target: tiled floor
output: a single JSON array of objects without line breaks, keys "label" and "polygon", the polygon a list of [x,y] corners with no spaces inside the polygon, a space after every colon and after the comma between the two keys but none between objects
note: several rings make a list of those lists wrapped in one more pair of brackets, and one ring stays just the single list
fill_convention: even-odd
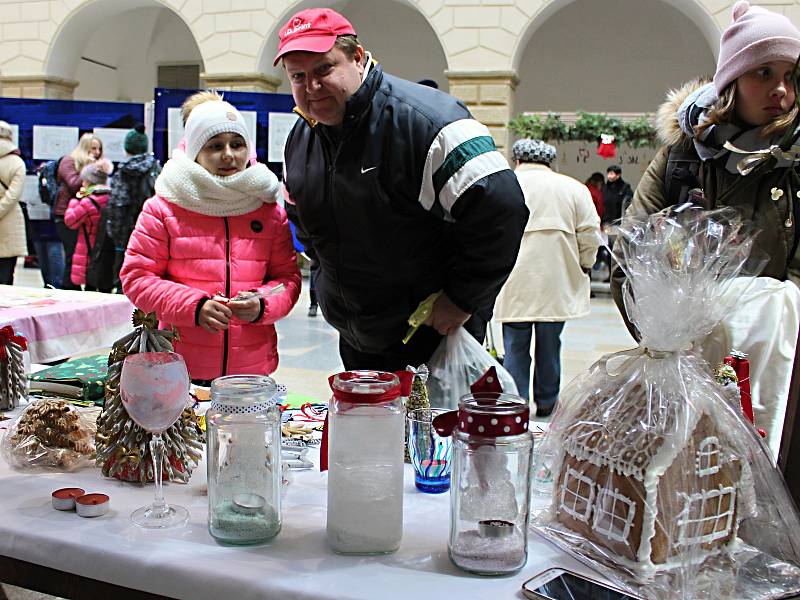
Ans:
[{"label": "tiled floor", "polygon": [[[328,376],[341,370],[342,366],[338,354],[338,335],[324,320],[319,312],[317,317],[307,317],[308,296],[306,279],[300,300],[288,317],[277,323],[279,342],[280,365],[273,377],[293,392],[317,400],[326,400],[330,392],[327,381]],[[599,295],[591,300],[591,314],[584,318],[567,322],[562,337],[562,386],[588,367],[603,354],[633,347],[635,343],[628,333],[616,308],[608,296]],[[24,269],[20,260],[15,276],[15,285],[39,287],[42,283],[39,271],[34,269]]]},{"label": "tiled floor", "polygon": [[[308,293],[305,286],[300,300],[289,316],[278,323],[280,366],[273,376],[277,381],[286,385],[290,391],[317,400],[326,400],[330,394],[326,377],[342,369],[338,354],[338,335],[321,317],[307,317]],[[613,303],[608,296],[599,295],[591,302],[591,314],[584,318],[566,323],[562,340],[562,387],[574,377],[583,371],[603,354],[633,347],[634,343],[627,331]],[[16,270],[15,285],[39,287],[43,284],[39,272],[34,269],[23,269],[21,259]],[[6,586],[6,594],[10,600],[44,600],[52,597]]]}]

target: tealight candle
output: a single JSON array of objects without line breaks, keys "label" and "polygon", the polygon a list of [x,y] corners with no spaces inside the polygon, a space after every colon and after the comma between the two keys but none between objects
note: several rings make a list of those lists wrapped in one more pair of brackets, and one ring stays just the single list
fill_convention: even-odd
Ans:
[{"label": "tealight candle", "polygon": [[97,493],[86,494],[76,498],[75,503],[77,514],[82,517],[96,517],[107,513],[110,506],[110,499],[108,495]]},{"label": "tealight candle", "polygon": [[266,504],[266,499],[258,494],[248,493],[243,493],[234,495],[232,509],[238,513],[248,515],[254,515],[263,511]]},{"label": "tealight candle", "polygon": [[77,498],[84,495],[85,491],[80,488],[64,488],[56,490],[52,494],[52,505],[54,509],[64,511],[74,510]]},{"label": "tealight candle", "polygon": [[479,522],[479,532],[482,537],[498,538],[507,536],[512,534],[514,530],[514,524],[508,521],[502,520],[484,520]]}]

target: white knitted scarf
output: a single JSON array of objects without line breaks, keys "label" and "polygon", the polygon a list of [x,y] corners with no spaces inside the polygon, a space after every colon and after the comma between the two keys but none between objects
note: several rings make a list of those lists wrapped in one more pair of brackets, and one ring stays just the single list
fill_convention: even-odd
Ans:
[{"label": "white knitted scarf", "polygon": [[164,166],[155,183],[156,194],[185,209],[208,216],[226,217],[243,215],[258,208],[263,204],[276,202],[279,188],[277,177],[262,163],[257,163],[236,174],[223,177],[212,174],[196,162],[190,160],[183,152],[176,150],[171,158]]}]

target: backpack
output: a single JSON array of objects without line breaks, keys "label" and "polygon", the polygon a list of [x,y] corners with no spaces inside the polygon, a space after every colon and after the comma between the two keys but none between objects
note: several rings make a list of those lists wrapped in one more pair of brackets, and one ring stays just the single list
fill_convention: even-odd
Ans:
[{"label": "backpack", "polygon": [[108,205],[102,210],[97,202],[89,198],[100,214],[94,246],[90,245],[90,239],[86,227],[82,227],[83,234],[87,245],[87,253],[86,284],[102,291],[110,290],[115,286],[114,277],[115,245],[108,231],[107,223],[109,216],[109,210]]},{"label": "backpack", "polygon": [[58,169],[62,158],[51,160],[44,163],[38,168],[38,190],[40,198],[43,202],[51,207],[55,205],[60,185],[57,180]]},{"label": "backpack", "polygon": [[694,148],[681,144],[677,144],[668,147],[666,168],[664,178],[664,190],[667,207],[682,204],[687,200],[690,189],[702,187],[700,176],[701,161]]}]

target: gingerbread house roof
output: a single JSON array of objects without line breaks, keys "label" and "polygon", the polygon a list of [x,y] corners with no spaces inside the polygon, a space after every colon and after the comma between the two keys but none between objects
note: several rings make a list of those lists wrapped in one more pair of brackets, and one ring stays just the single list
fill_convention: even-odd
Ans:
[{"label": "gingerbread house roof", "polygon": [[624,475],[644,481],[646,472],[656,460],[661,470],[667,467],[687,444],[703,412],[707,412],[714,419],[712,411],[702,411],[702,403],[695,409],[695,404],[682,397],[670,397],[662,393],[644,395],[642,387],[638,386],[611,402],[595,396],[588,399],[580,410],[573,423],[566,428],[563,440],[563,449],[579,459],[588,461],[599,466],[606,466]]}]

